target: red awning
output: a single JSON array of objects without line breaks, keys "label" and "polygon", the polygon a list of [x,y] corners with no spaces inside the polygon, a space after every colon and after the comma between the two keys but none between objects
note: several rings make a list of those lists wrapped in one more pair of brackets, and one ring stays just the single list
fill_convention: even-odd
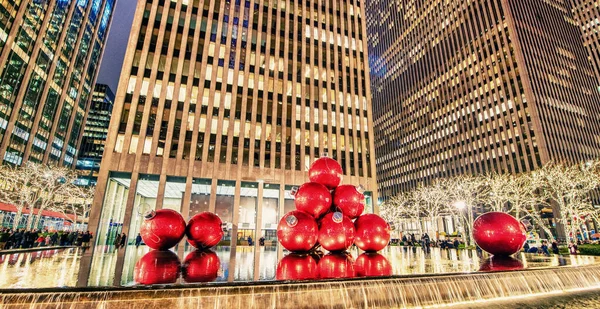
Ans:
[{"label": "red awning", "polygon": [[[43,210],[41,215],[47,217],[51,217],[65,220],[69,220],[73,221],[75,217],[74,215],[69,215],[71,214],[66,215],[62,213],[48,210]],[[17,213],[17,209],[14,205],[3,203],[0,202],[0,211],[11,212]],[[23,214],[30,214],[30,210],[26,208],[27,209],[23,209]],[[34,214],[36,215],[40,214],[38,209],[34,209]]]}]

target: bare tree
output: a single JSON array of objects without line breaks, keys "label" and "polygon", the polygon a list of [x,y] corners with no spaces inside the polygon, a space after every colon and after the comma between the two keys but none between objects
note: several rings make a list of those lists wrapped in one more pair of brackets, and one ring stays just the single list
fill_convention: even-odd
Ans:
[{"label": "bare tree", "polygon": [[91,205],[94,195],[95,187],[90,187],[78,186],[71,184],[67,190],[68,194],[63,196],[64,200],[60,203],[54,205],[53,210],[63,213],[66,219],[76,225],[80,221],[88,217],[89,212],[91,209]]}]

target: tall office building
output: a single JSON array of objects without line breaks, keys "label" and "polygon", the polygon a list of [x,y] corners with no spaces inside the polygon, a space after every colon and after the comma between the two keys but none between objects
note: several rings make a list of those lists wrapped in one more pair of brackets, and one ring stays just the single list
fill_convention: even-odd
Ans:
[{"label": "tall office building", "polygon": [[565,0],[402,1],[376,0],[367,2],[367,22],[373,96],[378,175],[381,196],[388,197],[438,178],[465,173],[482,173],[494,171],[518,173],[535,169],[550,160],[571,162],[590,159],[600,154],[600,95],[577,25],[574,21],[570,3]]},{"label": "tall office building", "polygon": [[584,46],[587,48],[589,54],[589,58],[595,73],[598,80],[598,88],[600,92],[600,0],[571,0],[573,4],[573,11],[581,29]]},{"label": "tall office building", "polygon": [[341,162],[345,173],[344,183],[363,184],[367,189],[367,211],[376,211],[374,202],[377,198],[365,25],[362,3],[356,0],[302,1],[186,1],[138,1],[116,99],[90,220],[90,228],[97,232],[98,244],[110,244],[115,233],[124,231],[132,242],[138,232],[144,212],[153,209],[173,209],[181,212],[186,220],[200,211],[215,211],[224,223],[226,231],[224,242],[234,248],[241,239],[265,237],[267,242],[274,241],[277,223],[284,213],[294,209],[291,187],[308,181],[307,167],[323,152]]},{"label": "tall office building", "polygon": [[74,164],[92,89],[95,82],[115,0],[77,0],[19,1],[3,1],[0,5],[0,155],[4,162],[18,165],[29,161],[70,166]]},{"label": "tall office building", "polygon": [[78,184],[88,186],[90,185],[95,186],[100,168],[101,161],[104,150],[114,103],[114,94],[107,84],[96,84],[93,92],[91,104],[84,129],[83,136],[79,149],[78,160],[76,166],[79,175],[78,180]]}]

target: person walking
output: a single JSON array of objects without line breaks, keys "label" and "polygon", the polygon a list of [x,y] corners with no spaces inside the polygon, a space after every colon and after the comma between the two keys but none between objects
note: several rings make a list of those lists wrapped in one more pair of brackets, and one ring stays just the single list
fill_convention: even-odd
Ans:
[{"label": "person walking", "polygon": [[578,247],[575,243],[571,242],[571,244],[569,246],[569,251],[571,255],[577,255],[578,252],[577,251]]},{"label": "person walking", "polygon": [[127,243],[127,235],[124,233],[122,233],[121,238],[120,244],[120,248],[126,247],[125,246]]},{"label": "person walking", "polygon": [[0,234],[0,250],[3,250],[6,244],[7,243],[10,236],[10,235],[7,229],[3,229],[1,233]]},{"label": "person walking", "polygon": [[119,234],[117,234],[114,240],[113,245],[118,249],[120,245],[121,241],[121,235]]},{"label": "person walking", "polygon": [[553,241],[553,242],[551,246],[553,254],[559,255],[557,254],[559,254],[559,249],[558,245],[556,241]]},{"label": "person walking", "polygon": [[548,249],[548,245],[546,241],[543,241],[542,244],[541,249],[543,254],[547,256],[550,256],[550,254]]},{"label": "person walking", "polygon": [[142,241],[142,238],[140,233],[138,233],[138,235],[136,236],[135,245],[137,249],[140,245]]},{"label": "person walking", "polygon": [[87,232],[82,235],[82,247],[89,247],[89,244],[92,237],[89,231],[85,231]]},{"label": "person walking", "polygon": [[248,235],[247,242],[248,240],[248,245],[251,246],[253,245],[253,240],[250,235],[249,237]]}]

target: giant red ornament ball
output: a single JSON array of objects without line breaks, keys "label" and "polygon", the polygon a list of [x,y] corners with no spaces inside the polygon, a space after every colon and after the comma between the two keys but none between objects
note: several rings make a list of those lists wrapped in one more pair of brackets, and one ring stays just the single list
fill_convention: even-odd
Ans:
[{"label": "giant red ornament ball", "polygon": [[353,222],[346,216],[339,212],[331,213],[326,215],[320,220],[320,224],[318,241],[323,248],[329,251],[335,252],[336,251],[345,251],[353,244],[355,236],[355,228]]},{"label": "giant red ornament ball", "polygon": [[483,250],[493,255],[504,256],[512,255],[520,250],[526,240],[526,231],[524,226],[516,219],[512,216],[508,214],[500,212],[490,212],[480,216],[473,222],[473,237],[478,246]]},{"label": "giant red ornament ball", "polygon": [[314,247],[318,238],[318,226],[315,219],[307,213],[296,210],[284,215],[278,224],[277,233],[277,237],[282,246],[288,250],[294,252],[303,252],[308,251]]},{"label": "giant red ornament ball", "polygon": [[176,211],[169,209],[160,209],[162,210],[150,211],[144,215],[144,220],[141,226],[140,231],[141,237],[146,245],[153,249],[160,250],[165,250],[173,247],[179,243],[185,234],[186,224],[184,218]]},{"label": "giant red ornament ball", "polygon": [[331,158],[327,157],[321,157],[314,162],[311,166],[309,170],[309,178],[311,182],[319,183],[325,186],[329,189],[335,189],[342,182],[343,171],[340,164],[335,160]]},{"label": "giant red ornament ball", "polygon": [[317,264],[313,257],[308,254],[301,254],[293,253],[286,256],[278,263],[276,271],[276,280],[305,280],[316,279],[318,276],[318,271]]},{"label": "giant red ornament ball", "polygon": [[200,249],[207,249],[216,246],[221,240],[223,236],[222,223],[221,219],[215,214],[208,212],[202,212],[191,218],[186,229],[186,233],[189,243],[193,246]]},{"label": "giant red ornament ball", "polygon": [[171,251],[164,251],[152,250],[143,256],[136,264],[134,270],[134,280],[139,284],[147,285],[160,284],[168,284],[175,283],[179,277],[180,269],[180,262],[176,254]]},{"label": "giant red ornament ball", "polygon": [[299,187],[295,195],[295,205],[297,210],[302,211],[311,215],[316,219],[320,218],[323,215],[331,208],[332,202],[331,192],[324,186],[318,183],[310,182],[311,183],[306,183]]},{"label": "giant red ornament ball", "polygon": [[352,258],[352,256],[346,253],[330,253],[322,258],[319,262],[318,266],[319,274],[319,278],[324,279],[332,279],[351,278],[355,277],[354,261]]},{"label": "giant red ornament ball", "polygon": [[335,189],[334,196],[334,204],[343,214],[347,216],[351,219],[355,219],[360,216],[363,212],[365,207],[365,196],[360,192],[358,188],[352,185],[341,185]]},{"label": "giant red ornament ball", "polygon": [[387,246],[390,240],[390,235],[391,229],[388,223],[384,219],[377,215],[373,214],[366,214],[361,216],[354,222],[356,230],[355,237],[355,245],[362,250],[369,252],[382,250]]},{"label": "giant red ornament ball", "polygon": [[220,268],[220,260],[215,252],[208,250],[197,250],[188,254],[185,259],[182,268],[182,275],[184,280],[189,283],[207,282],[211,282],[216,280],[218,276],[218,272]]},{"label": "giant red ornament ball", "polygon": [[380,254],[376,253],[363,253],[356,258],[355,266],[356,276],[361,277],[371,277],[392,276],[392,267],[390,263],[387,258]]}]

